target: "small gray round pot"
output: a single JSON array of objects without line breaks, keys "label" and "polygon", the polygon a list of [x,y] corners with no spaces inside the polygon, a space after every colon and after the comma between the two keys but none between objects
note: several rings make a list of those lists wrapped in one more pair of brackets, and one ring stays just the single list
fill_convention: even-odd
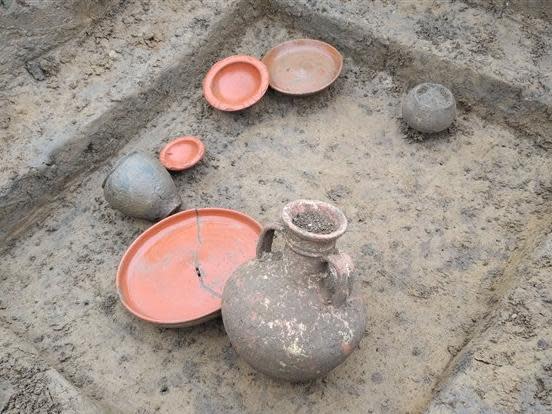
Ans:
[{"label": "small gray round pot", "polygon": [[423,83],[416,86],[408,92],[403,102],[402,109],[402,114],[403,118],[411,128],[424,133],[434,133],[442,131],[446,129],[452,124],[456,117],[456,103],[453,95],[449,89],[442,85],[433,83]]},{"label": "small gray round pot", "polygon": [[111,207],[133,217],[154,221],[162,219],[168,216],[179,208],[181,204],[181,200],[171,176],[158,160],[147,154],[137,151],[129,154],[119,160],[102,184],[105,198]]}]

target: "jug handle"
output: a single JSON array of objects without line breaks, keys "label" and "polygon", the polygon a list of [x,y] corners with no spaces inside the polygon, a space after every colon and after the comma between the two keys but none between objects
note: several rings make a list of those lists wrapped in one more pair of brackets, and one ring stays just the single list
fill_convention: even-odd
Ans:
[{"label": "jug handle", "polygon": [[329,275],[333,293],[330,301],[336,306],[341,306],[347,299],[351,291],[351,287],[353,279],[352,275],[354,270],[354,265],[350,255],[340,252],[339,253],[326,256],[325,259],[328,265]]},{"label": "jug handle", "polygon": [[262,230],[257,243],[256,252],[256,256],[258,259],[261,258],[264,252],[270,252],[272,248],[272,245],[274,237],[275,231],[281,231],[283,228],[283,224],[276,222],[264,226]]}]

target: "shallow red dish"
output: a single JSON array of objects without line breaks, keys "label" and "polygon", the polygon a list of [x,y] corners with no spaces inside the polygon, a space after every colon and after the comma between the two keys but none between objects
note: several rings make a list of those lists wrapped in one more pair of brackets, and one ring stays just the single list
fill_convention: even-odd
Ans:
[{"label": "shallow red dish", "polygon": [[178,327],[191,326],[218,316],[220,312],[222,291],[226,281],[237,267],[255,257],[256,243],[261,230],[260,224],[247,215],[233,210],[214,208],[205,208],[181,212],[167,218],[149,228],[134,241],[124,255],[118,269],[116,281],[120,299],[128,311],[146,321],[168,327]]},{"label": "shallow red dish", "polygon": [[206,76],[203,82],[203,92],[206,99],[213,107],[225,111],[237,111],[251,106],[261,99],[268,89],[269,81],[268,71],[264,63],[254,57],[242,55],[237,55],[223,59],[211,67]]},{"label": "shallow red dish", "polygon": [[320,91],[326,88],[334,82],[342,71],[343,63],[343,58],[337,49],[327,43],[312,39],[298,39],[284,42],[274,47],[264,56],[262,60],[269,70],[270,80],[270,86],[280,92],[292,95],[309,95]]},{"label": "shallow red dish", "polygon": [[192,136],[184,136],[175,139],[168,143],[160,152],[160,161],[168,170],[175,171],[180,171],[192,167],[200,161],[204,155],[205,149],[204,145],[199,138]]}]

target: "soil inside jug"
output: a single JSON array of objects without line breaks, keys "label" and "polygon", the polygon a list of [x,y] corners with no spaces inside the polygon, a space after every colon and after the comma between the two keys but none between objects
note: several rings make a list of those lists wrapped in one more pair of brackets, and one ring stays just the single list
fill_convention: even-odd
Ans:
[{"label": "soil inside jug", "polygon": [[303,212],[302,212],[293,217],[292,223],[298,227],[309,232],[319,234],[329,234],[337,230],[337,226],[335,222],[328,216],[312,210],[308,210]]}]

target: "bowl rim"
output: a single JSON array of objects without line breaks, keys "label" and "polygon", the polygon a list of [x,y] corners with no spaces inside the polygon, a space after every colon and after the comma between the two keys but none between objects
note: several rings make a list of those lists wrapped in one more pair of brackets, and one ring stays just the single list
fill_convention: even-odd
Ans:
[{"label": "bowl rim", "polygon": [[[448,110],[449,109],[456,105],[455,99],[453,94],[451,90],[444,85],[439,83],[433,82],[422,82],[413,87],[411,91],[413,97],[417,105],[421,107],[428,108],[434,111]],[[449,101],[446,105],[436,106],[430,106],[426,105],[420,101],[418,91],[422,86],[427,86],[440,89],[445,91],[447,95]]]}]

